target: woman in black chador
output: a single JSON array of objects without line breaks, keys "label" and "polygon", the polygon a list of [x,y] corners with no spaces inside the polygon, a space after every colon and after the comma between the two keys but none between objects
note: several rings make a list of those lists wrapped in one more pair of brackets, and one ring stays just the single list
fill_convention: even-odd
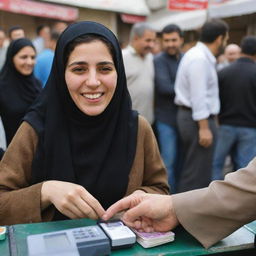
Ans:
[{"label": "woman in black chador", "polygon": [[[117,39],[111,31],[102,25],[94,22],[80,22],[71,25],[62,33],[57,44],[52,69],[45,88],[24,119],[14,139],[6,152],[0,165],[0,195],[0,203],[3,207],[0,212],[0,223],[8,224],[80,218],[98,219],[105,213],[105,209],[121,198],[132,193],[168,193],[168,186],[166,172],[151,127],[144,118],[131,109],[131,101],[127,88],[124,68],[121,51]],[[10,213],[19,212],[15,215]]]},{"label": "woman in black chador", "polygon": [[39,81],[34,77],[33,72],[35,61],[36,52],[34,47],[30,40],[25,38],[21,38],[11,42],[8,48],[5,64],[0,74],[0,112],[6,136],[7,147],[9,145],[18,128],[21,123],[22,119],[29,108],[40,92],[42,87]]}]

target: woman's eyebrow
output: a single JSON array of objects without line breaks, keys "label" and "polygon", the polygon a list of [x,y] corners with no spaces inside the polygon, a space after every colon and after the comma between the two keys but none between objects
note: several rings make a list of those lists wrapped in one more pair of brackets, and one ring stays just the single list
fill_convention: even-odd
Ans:
[{"label": "woman's eyebrow", "polygon": [[[68,67],[76,65],[88,65],[88,62],[84,61],[76,61],[74,62],[73,62],[69,64],[68,63]],[[97,65],[114,65],[114,63],[109,61],[103,61],[96,64]]]},{"label": "woman's eyebrow", "polygon": [[114,65],[114,63],[109,61],[104,61],[97,63],[97,65]]},{"label": "woman's eyebrow", "polygon": [[87,65],[88,63],[84,61],[76,61],[74,62],[73,62],[69,64],[68,63],[68,67],[76,65]]}]

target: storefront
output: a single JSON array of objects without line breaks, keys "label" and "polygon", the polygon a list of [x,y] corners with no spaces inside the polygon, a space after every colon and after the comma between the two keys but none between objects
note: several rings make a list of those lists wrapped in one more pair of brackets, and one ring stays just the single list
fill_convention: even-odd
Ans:
[{"label": "storefront", "polygon": [[56,21],[63,21],[69,23],[77,20],[79,16],[79,12],[78,8],[57,5],[55,4],[45,3],[27,0],[2,0],[0,3],[0,26],[2,27],[7,31],[11,26],[18,25],[23,27],[26,33],[26,36],[32,38],[36,36],[35,32],[38,25],[42,24],[46,24],[50,25]]},{"label": "storefront", "polygon": [[186,41],[189,41],[197,39],[197,31],[203,24],[208,18],[221,18],[225,20],[230,26],[230,42],[239,43],[242,37],[248,34],[256,34],[256,9],[255,0],[212,0],[209,5],[207,9],[181,12],[167,10],[166,8],[158,11],[149,16],[147,20],[155,29],[160,31],[165,25],[169,24],[174,23],[180,26],[185,32],[186,37]]},{"label": "storefront", "polygon": [[66,5],[73,6],[79,8],[79,20],[91,20],[102,23],[111,29],[117,36],[122,44],[127,45],[129,38],[130,29],[133,23],[145,20],[148,15],[150,14],[150,10],[145,0],[126,0],[128,1],[120,0],[58,0],[42,0],[40,1],[58,3]]}]

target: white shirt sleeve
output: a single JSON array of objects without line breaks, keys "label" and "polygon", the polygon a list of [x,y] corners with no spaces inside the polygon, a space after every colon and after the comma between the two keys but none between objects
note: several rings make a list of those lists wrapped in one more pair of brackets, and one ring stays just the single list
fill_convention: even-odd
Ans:
[{"label": "white shirt sleeve", "polygon": [[210,69],[209,64],[206,59],[202,58],[194,60],[190,64],[190,66],[187,71],[187,77],[189,85],[190,93],[190,98],[192,110],[192,118],[196,121],[209,118],[210,112],[210,111],[208,107],[207,100],[207,95],[209,79],[209,75]]}]

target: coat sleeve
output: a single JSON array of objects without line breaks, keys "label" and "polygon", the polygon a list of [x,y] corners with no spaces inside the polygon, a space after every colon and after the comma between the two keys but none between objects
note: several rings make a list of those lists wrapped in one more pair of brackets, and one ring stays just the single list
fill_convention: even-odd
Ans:
[{"label": "coat sleeve", "polygon": [[[41,192],[42,182],[34,185],[30,185],[31,175],[31,170],[32,162],[36,148],[38,139],[36,132],[27,122],[23,122],[17,132],[7,149],[0,164],[0,225],[11,225],[21,223],[39,222],[44,220],[43,214],[41,212]],[[45,212],[47,216],[47,210]]]},{"label": "coat sleeve", "polygon": [[224,181],[214,181],[206,188],[173,195],[173,202],[177,217],[179,221],[189,233],[190,233],[207,248],[224,238],[245,224],[256,219],[256,157],[246,167],[227,175],[226,176]]},{"label": "coat sleeve", "polygon": [[141,116],[139,116],[139,124],[137,144],[136,154],[133,166],[130,174],[129,181],[128,189],[126,195],[131,193],[135,190],[142,190],[148,193],[169,194],[169,189],[166,169],[160,155],[157,143],[152,129],[149,123]]}]

